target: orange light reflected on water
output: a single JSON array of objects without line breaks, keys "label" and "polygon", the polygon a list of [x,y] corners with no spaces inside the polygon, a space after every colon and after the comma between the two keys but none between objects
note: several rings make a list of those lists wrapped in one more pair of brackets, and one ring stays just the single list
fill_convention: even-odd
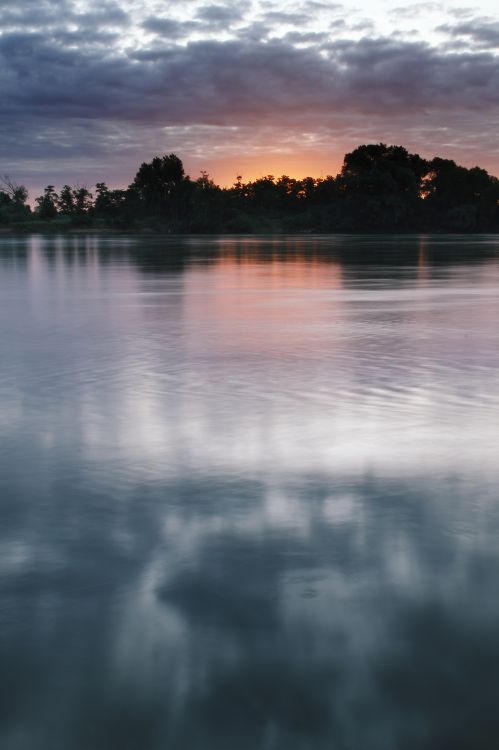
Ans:
[{"label": "orange light reflected on water", "polygon": [[276,242],[275,256],[270,245],[269,256],[264,259],[256,253],[250,240],[227,243],[216,262],[209,268],[191,269],[185,280],[185,315],[191,331],[205,330],[208,324],[217,340],[217,346],[228,352],[242,351],[264,354],[271,357],[310,348],[313,340],[322,337],[321,323],[324,319],[324,308],[337,308],[341,304],[338,294],[342,287],[342,268],[338,262],[316,258],[313,253],[313,240],[309,244],[309,252],[305,254],[299,250],[300,244],[288,247],[285,263],[278,255],[277,248],[282,246],[282,240]]}]

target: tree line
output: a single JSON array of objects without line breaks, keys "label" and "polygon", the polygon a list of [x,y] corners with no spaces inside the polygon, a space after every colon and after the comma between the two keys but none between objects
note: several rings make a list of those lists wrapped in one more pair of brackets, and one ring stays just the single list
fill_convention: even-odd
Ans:
[{"label": "tree line", "polygon": [[448,159],[437,157],[429,161],[401,147],[379,143],[360,146],[345,156],[340,173],[334,177],[297,179],[284,175],[276,179],[272,174],[246,183],[239,175],[231,187],[221,188],[204,171],[195,181],[185,174],[182,162],[175,154],[158,156],[140,166],[131,185],[125,189],[111,189],[103,182],[97,183],[93,193],[86,187],[65,185],[58,191],[50,184],[35,201],[35,209],[30,209],[27,189],[7,177],[0,180],[0,223],[20,230],[82,228],[179,233],[334,232],[499,232],[499,180],[479,167],[465,168]]}]

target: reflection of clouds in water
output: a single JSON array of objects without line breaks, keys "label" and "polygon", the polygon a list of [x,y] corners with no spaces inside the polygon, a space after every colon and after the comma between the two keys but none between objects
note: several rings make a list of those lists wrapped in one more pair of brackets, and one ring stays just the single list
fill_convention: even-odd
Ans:
[{"label": "reflection of clouds in water", "polygon": [[[467,465],[495,472],[495,435],[498,414],[496,320],[498,310],[496,264],[428,266],[423,278],[417,265],[354,265],[337,253],[350,242],[346,238],[294,240],[212,240],[206,258],[203,244],[194,263],[195,242],[186,242],[178,252],[138,250],[130,240],[101,242],[76,238],[65,241],[31,240],[28,278],[35,292],[33,310],[21,309],[14,322],[17,338],[10,349],[18,365],[7,376],[0,428],[6,439],[20,427],[33,427],[50,453],[56,451],[62,441],[74,442],[92,462],[107,462],[119,482],[130,472],[160,479],[168,473],[199,471],[216,474],[272,472],[387,471],[398,476],[421,469],[450,471],[457,455],[467,454]],[[154,268],[157,273],[139,275],[130,261]],[[171,256],[184,258],[183,273],[173,272]],[[9,291],[25,278],[16,270],[8,283]],[[36,350],[37,362],[33,370],[27,342]],[[443,241],[426,242],[428,252]],[[44,395],[44,408],[32,394]],[[283,260],[283,241],[289,256]],[[365,255],[374,251],[367,243]]]},{"label": "reflection of clouds in water", "polygon": [[[194,267],[184,275],[181,296],[152,302],[152,330],[157,338],[144,354],[148,368],[136,365],[136,342],[120,351],[122,369],[128,373],[107,408],[117,428],[120,452],[149,472],[162,472],[167,465],[218,473],[272,471],[385,470],[394,473],[407,473],[422,465],[451,469],[457,455],[466,452],[468,464],[495,470],[494,444],[498,412],[494,317],[497,301],[495,282],[475,290],[457,271],[454,280],[437,276],[402,290],[360,284],[338,271],[338,264],[315,264],[304,261],[261,263],[224,258],[207,270]],[[107,436],[105,424],[84,443],[90,454],[101,450]],[[181,302],[182,329],[171,323]],[[177,347],[175,360],[170,357],[172,337]],[[84,423],[94,423],[87,412]]]},{"label": "reflection of clouds in water", "polygon": [[[1,418],[0,655],[10,682],[0,693],[8,717],[0,725],[0,742],[9,750],[143,748],[284,748],[488,748],[499,736],[494,684],[499,667],[497,581],[499,577],[496,441],[498,423],[496,262],[466,266],[389,267],[306,261],[302,256],[268,265],[252,253],[174,264],[153,272],[139,252],[113,257],[78,239],[42,255],[39,241],[27,266],[2,265],[0,306],[15,299],[15,316],[0,316],[0,332],[12,333],[6,367],[0,375]],[[27,279],[37,288],[32,309],[22,303]]]},{"label": "reflection of clouds in water", "polygon": [[[105,736],[125,712],[119,736],[143,736],[155,726],[150,746],[201,746],[225,747],[240,736],[239,746],[307,746],[330,747],[331,742],[380,748],[404,742],[416,723],[425,737],[469,737],[483,720],[495,732],[487,704],[473,702],[474,687],[464,680],[468,671],[476,680],[485,665],[485,680],[499,664],[496,642],[498,562],[496,544],[499,522],[494,488],[479,484],[479,478],[435,480],[414,476],[407,482],[372,478],[283,477],[268,484],[233,479],[194,478],[178,483],[145,483],[112,498],[105,476],[92,476],[93,495],[74,488],[65,514],[48,481],[37,488],[43,512],[23,518],[23,527],[53,546],[32,549],[31,585],[39,603],[24,614],[24,620],[36,617],[38,636],[48,649],[57,639],[60,659],[52,659],[46,709],[60,679],[65,685],[69,728],[101,707],[92,746],[106,748]],[[470,711],[457,717],[455,733],[445,712],[431,711],[428,694],[441,701],[435,685],[445,693],[449,710],[456,711],[465,699]],[[18,597],[27,571],[14,578],[4,595]],[[89,624],[80,661],[67,630],[72,625],[78,643]],[[52,616],[44,634],[39,621],[52,596]],[[89,702],[83,690],[89,675],[96,695]],[[43,564],[56,556],[63,563],[55,572]],[[79,676],[68,682],[65,670],[68,660]],[[20,634],[4,630],[8,642],[16,643]],[[488,664],[475,664],[475,655],[487,654]],[[480,485],[481,496],[469,495]]]},{"label": "reflection of clouds in water", "polygon": [[[489,515],[488,527],[469,519],[467,487],[454,484],[454,500],[449,500],[445,487],[413,478],[414,487],[371,480],[336,495],[329,482],[297,483],[277,489],[232,487],[235,496],[247,498],[231,509],[230,494],[207,483],[209,509],[203,509],[203,486],[193,485],[181,502],[164,511],[163,535],[142,575],[138,598],[134,591],[118,628],[114,658],[122,680],[139,680],[146,690],[178,674],[178,686],[163,697],[179,744],[193,742],[196,730],[206,733],[215,748],[233,740],[230,714],[237,717],[242,747],[264,742],[269,733],[277,746],[303,747],[312,736],[322,748],[332,741],[362,744],[374,737],[371,748],[404,741],[414,721],[426,738],[449,732],[455,739],[485,718],[481,703],[471,704],[469,716],[458,717],[456,734],[447,724],[448,716],[429,711],[428,694],[438,699],[432,680],[448,695],[447,702],[454,711],[472,690],[462,674],[461,664],[475,671],[473,652],[483,638],[490,638],[499,613],[494,595],[499,564],[495,547],[499,522],[498,514]],[[457,504],[456,527],[466,523],[475,546],[463,545],[448,526],[451,503]],[[309,530],[306,541],[285,515],[277,522],[284,496]],[[493,665],[499,666],[499,653],[494,641],[485,646]],[[365,722],[357,722],[358,711],[367,711]],[[275,501],[277,506],[265,517],[265,509]],[[432,643],[432,628],[436,628],[438,645]],[[449,627],[449,642],[443,635]]]}]

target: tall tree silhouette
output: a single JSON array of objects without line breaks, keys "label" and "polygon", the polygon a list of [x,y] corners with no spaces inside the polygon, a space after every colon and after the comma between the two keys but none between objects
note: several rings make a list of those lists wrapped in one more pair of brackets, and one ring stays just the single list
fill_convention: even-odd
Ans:
[{"label": "tall tree silhouette", "polygon": [[423,180],[428,170],[428,163],[417,154],[411,154],[402,146],[391,146],[382,143],[361,146],[345,156],[341,172],[338,178],[338,187],[345,200],[347,210],[345,214],[353,229],[367,229],[406,228],[414,217],[421,194]]},{"label": "tall tree silhouette", "polygon": [[137,193],[146,215],[159,215],[169,220],[173,225],[177,225],[180,217],[180,201],[183,185],[187,181],[182,162],[174,153],[160,157],[156,157],[149,163],[142,163],[130,188]]}]

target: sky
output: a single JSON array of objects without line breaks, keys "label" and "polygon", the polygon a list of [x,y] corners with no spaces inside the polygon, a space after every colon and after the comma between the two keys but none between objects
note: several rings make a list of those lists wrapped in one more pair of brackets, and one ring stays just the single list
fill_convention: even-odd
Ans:
[{"label": "sky", "polygon": [[362,143],[381,142],[403,145],[425,157],[444,156],[467,166],[479,165],[499,176],[499,12],[490,0],[466,6],[459,3],[380,1],[362,5],[354,0],[331,2],[324,0],[176,0],[18,0],[15,4],[0,0],[0,172],[28,186],[33,197],[47,183],[87,185],[104,180],[113,188],[130,184],[140,163],[162,153],[176,152],[193,178],[206,169],[218,184],[230,185],[239,173],[245,180],[268,174],[327,176],[339,172],[343,155]]}]

